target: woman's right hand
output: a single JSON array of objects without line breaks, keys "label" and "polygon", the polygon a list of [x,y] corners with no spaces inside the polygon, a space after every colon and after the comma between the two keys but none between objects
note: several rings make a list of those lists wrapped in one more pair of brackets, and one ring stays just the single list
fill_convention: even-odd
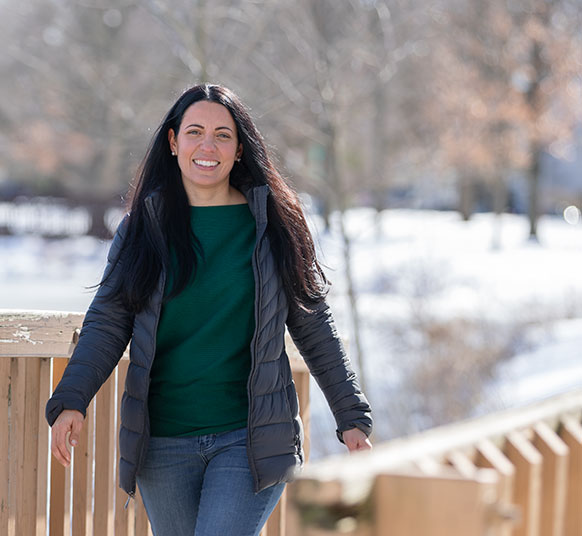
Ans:
[{"label": "woman's right hand", "polygon": [[51,450],[53,455],[62,465],[66,467],[70,465],[71,455],[67,442],[73,447],[77,445],[79,440],[79,435],[83,425],[84,418],[81,412],[74,410],[63,410],[59,415],[53,424],[51,431]]}]

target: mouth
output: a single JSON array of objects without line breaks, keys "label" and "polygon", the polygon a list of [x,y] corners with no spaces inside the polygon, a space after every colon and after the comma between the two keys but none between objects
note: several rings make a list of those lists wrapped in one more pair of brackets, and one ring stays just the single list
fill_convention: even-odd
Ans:
[{"label": "mouth", "polygon": [[208,169],[212,169],[218,166],[220,162],[213,160],[194,159],[193,161],[195,165],[201,168]]}]

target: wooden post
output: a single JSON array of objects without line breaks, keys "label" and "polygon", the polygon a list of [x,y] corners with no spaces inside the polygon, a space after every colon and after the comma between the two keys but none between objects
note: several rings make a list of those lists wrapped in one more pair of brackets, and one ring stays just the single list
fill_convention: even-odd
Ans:
[{"label": "wooden post", "polygon": [[141,495],[139,492],[139,488],[137,487],[135,497],[135,536],[148,536],[151,534],[151,530]]},{"label": "wooden post", "polygon": [[[117,467],[115,477],[115,518],[114,522],[115,536],[129,536],[129,525],[131,517],[129,509],[125,508],[128,496],[119,486],[119,454],[116,455]],[[121,400],[123,395],[125,381],[130,361],[126,359],[119,362],[117,372],[117,417],[119,423],[120,417]],[[119,450],[118,441],[116,438],[117,451]]]},{"label": "wooden post", "polygon": [[567,418],[562,423],[560,430],[560,436],[570,450],[570,456],[568,486],[568,493],[566,509],[566,519],[565,536],[579,536],[582,531],[582,426],[580,422],[573,418]]},{"label": "wooden post", "polygon": [[459,450],[455,450],[448,454],[446,459],[447,463],[451,465],[460,475],[466,478],[472,478],[475,474],[477,470],[476,466],[473,462],[466,454]]},{"label": "wooden post", "polygon": [[49,430],[45,418],[45,406],[50,394],[51,387],[50,378],[50,370],[51,364],[49,358],[43,358],[38,360],[40,361],[40,374],[38,403],[36,419],[38,423],[39,430],[37,452],[38,482],[37,491],[36,536],[45,536],[47,529],[48,476],[50,460],[49,439]]},{"label": "wooden post", "polygon": [[115,437],[114,426],[115,396],[114,373],[110,378],[103,384],[95,398],[96,411],[95,442],[95,494],[94,517],[94,533],[104,536],[112,536],[114,528],[114,461],[113,457],[115,452],[114,445]]},{"label": "wooden post", "polygon": [[40,382],[40,360],[36,358],[20,358],[20,364],[24,370],[24,428],[22,460],[22,480],[20,489],[19,506],[21,510],[20,519],[20,530],[18,534],[36,534],[37,495],[38,455],[39,421],[38,417]]},{"label": "wooden post", "polygon": [[475,479],[467,479],[441,476],[381,475],[377,477],[374,497],[375,513],[374,536],[469,536],[496,535],[492,530],[492,509],[497,499],[497,476],[494,471],[483,469],[477,472]]},{"label": "wooden post", "polygon": [[533,446],[521,432],[513,432],[508,435],[504,448],[504,453],[513,465],[515,469],[515,483],[513,501],[520,507],[522,515],[522,524],[514,529],[513,536],[543,536],[540,531],[541,516],[542,470],[542,456]]},{"label": "wooden post", "polygon": [[542,504],[541,535],[546,536],[563,536],[565,521],[568,474],[568,459],[569,451],[567,446],[553,430],[546,424],[542,422],[534,426],[534,445],[542,455],[543,459],[542,480]]},{"label": "wooden post", "polygon": [[285,490],[282,495],[277,505],[268,520],[265,526],[261,532],[261,536],[286,536],[286,520],[287,498],[287,490]]},{"label": "wooden post", "polygon": [[[65,534],[65,469],[51,454],[50,476],[51,480],[50,489],[50,536],[60,536]],[[51,394],[56,387],[62,376],[68,362],[68,358],[56,358],[52,360],[52,385]]]},{"label": "wooden post", "polygon": [[73,450],[74,459],[73,470],[73,485],[74,489],[73,500],[72,522],[73,532],[74,535],[88,535],[93,533],[93,520],[92,509],[93,487],[93,459],[94,453],[93,449],[94,433],[94,405],[92,402],[87,409],[86,416],[79,438],[79,443]]},{"label": "wooden post", "polygon": [[310,415],[310,375],[306,367],[304,370],[294,370],[293,374],[299,401],[300,414],[304,428],[304,445],[305,461],[309,460],[310,446],[310,426],[311,422]]},{"label": "wooden post", "polygon": [[10,464],[9,451],[11,432],[9,418],[10,410],[9,406],[10,400],[10,378],[11,358],[0,357],[0,432],[0,468],[0,534],[8,534],[9,516],[9,486]]},{"label": "wooden post", "polygon": [[[511,504],[513,501],[513,493],[515,469],[513,465],[509,460],[497,446],[489,440],[483,440],[477,444],[475,456],[475,465],[481,468],[490,468],[496,470],[499,478],[499,487],[498,494],[501,501],[506,504]],[[500,530],[500,536],[511,536],[512,532],[512,525],[508,523],[504,523]]]},{"label": "wooden post", "polygon": [[73,482],[72,477],[73,469],[71,465],[65,468],[64,477],[64,501],[63,524],[63,532],[65,536],[70,535],[72,530],[72,522],[71,499],[72,488]]},{"label": "wooden post", "polygon": [[26,375],[24,358],[12,358],[11,363],[11,387],[10,426],[11,432],[9,452],[10,461],[9,484],[10,491],[9,502],[9,519],[8,536],[19,536],[25,533],[24,515],[22,502],[24,498],[24,465],[25,417]]}]

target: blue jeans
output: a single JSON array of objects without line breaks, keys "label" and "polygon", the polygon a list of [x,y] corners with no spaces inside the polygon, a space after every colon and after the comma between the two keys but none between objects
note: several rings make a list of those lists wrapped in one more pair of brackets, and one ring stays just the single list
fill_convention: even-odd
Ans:
[{"label": "blue jeans", "polygon": [[227,432],[189,437],[151,437],[144,464],[137,476],[137,482],[154,535],[159,536],[252,536],[258,535],[278,501],[285,487],[284,483],[274,485],[256,494],[248,462],[246,444],[246,428]]}]

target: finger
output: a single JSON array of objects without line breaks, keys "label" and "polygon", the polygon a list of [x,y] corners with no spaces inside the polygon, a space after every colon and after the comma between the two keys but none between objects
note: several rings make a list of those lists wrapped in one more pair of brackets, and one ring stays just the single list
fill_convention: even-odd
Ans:
[{"label": "finger", "polygon": [[55,459],[65,467],[69,465],[69,463],[62,453],[62,451],[57,444],[57,440],[54,440],[51,446],[51,451]]},{"label": "finger", "polygon": [[363,450],[368,450],[372,448],[371,444],[367,438],[362,439],[357,439],[350,441],[347,445],[350,452],[362,451]]},{"label": "finger", "polygon": [[70,464],[71,458],[70,452],[66,445],[66,433],[60,431],[57,437],[56,441],[56,445],[57,457],[64,466],[68,466]]},{"label": "finger", "polygon": [[360,450],[370,450],[372,449],[372,445],[368,439],[366,437],[366,439],[362,441],[358,441],[358,445],[357,449]]},{"label": "finger", "polygon": [[66,445],[66,435],[69,431],[70,427],[66,425],[59,424],[53,427],[53,433],[52,437],[53,439],[52,450],[56,458],[62,465],[67,466],[70,464],[70,453]]},{"label": "finger", "polygon": [[82,429],[83,424],[82,421],[75,420],[72,422],[71,433],[69,437],[69,442],[73,447],[77,445],[79,441],[80,437],[80,433]]},{"label": "finger", "polygon": [[356,440],[349,440],[347,444],[348,449],[351,453],[352,452],[358,449],[358,441]]},{"label": "finger", "polygon": [[53,456],[57,461],[63,465],[64,465],[64,461],[56,445],[56,442],[53,436],[53,438],[51,442],[51,452]]}]

